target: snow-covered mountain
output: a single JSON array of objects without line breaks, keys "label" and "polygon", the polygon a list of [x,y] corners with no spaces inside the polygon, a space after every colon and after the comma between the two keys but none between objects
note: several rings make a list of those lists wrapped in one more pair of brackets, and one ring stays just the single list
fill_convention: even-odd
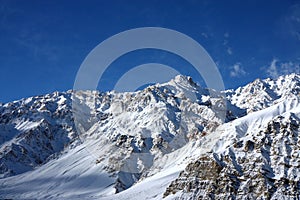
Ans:
[{"label": "snow-covered mountain", "polygon": [[141,91],[126,93],[87,91],[71,91],[30,98],[0,105],[0,198],[23,199],[194,199],[300,199],[300,154],[299,131],[300,103],[299,99],[300,85],[300,75],[293,74],[276,79],[257,80],[243,87],[219,93],[213,90],[203,88],[194,83],[190,77],[178,76],[169,82],[148,87]]},{"label": "snow-covered mountain", "polygon": [[300,76],[296,74],[292,74],[287,76],[282,76],[275,80],[269,79],[262,80],[258,79],[251,83],[243,87],[239,87],[238,89],[234,90],[230,90],[226,91],[228,98],[234,104],[241,108],[247,109],[248,113],[260,110],[268,107],[290,98],[294,95],[298,95],[300,91]]}]

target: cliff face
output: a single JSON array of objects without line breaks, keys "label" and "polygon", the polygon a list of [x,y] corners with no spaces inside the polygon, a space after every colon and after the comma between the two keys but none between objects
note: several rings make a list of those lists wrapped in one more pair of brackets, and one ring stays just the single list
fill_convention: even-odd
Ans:
[{"label": "cliff face", "polygon": [[294,114],[287,114],[289,115],[276,117],[267,123],[266,127],[256,131],[249,131],[243,138],[239,138],[229,146],[221,153],[211,153],[201,157],[196,161],[189,164],[176,180],[171,183],[164,194],[164,197],[177,193],[180,199],[296,199],[300,197],[300,164],[299,160],[300,156],[299,123],[299,118]]}]

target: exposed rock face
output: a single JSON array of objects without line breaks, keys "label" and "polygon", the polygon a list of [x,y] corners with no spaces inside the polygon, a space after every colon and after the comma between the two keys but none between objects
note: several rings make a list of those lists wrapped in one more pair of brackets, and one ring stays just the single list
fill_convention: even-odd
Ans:
[{"label": "exposed rock face", "polygon": [[171,183],[164,194],[165,197],[169,195],[177,192],[181,193],[180,199],[300,199],[300,161],[299,119],[293,114],[285,118],[280,116],[269,122],[266,129],[250,134],[238,141],[237,141],[224,152],[220,154],[211,153],[198,159],[197,161],[189,164],[176,180]]},{"label": "exposed rock face", "polygon": [[[179,178],[172,182],[170,186],[165,190],[164,197],[168,196],[170,194],[174,194],[179,191],[185,193],[192,193],[194,197],[211,197],[216,192],[217,184],[218,177],[223,167],[213,159],[209,157],[202,157],[195,162],[191,163],[186,167],[185,171],[181,172]],[[202,196],[201,193],[206,195]]]},{"label": "exposed rock face", "polygon": [[38,97],[34,97],[6,104],[1,107],[0,120],[0,177],[4,177],[19,174],[31,170],[37,166],[46,162],[50,157],[60,153],[67,146],[75,141],[77,136],[72,118],[73,118],[70,105],[70,93],[59,93],[55,93]]}]

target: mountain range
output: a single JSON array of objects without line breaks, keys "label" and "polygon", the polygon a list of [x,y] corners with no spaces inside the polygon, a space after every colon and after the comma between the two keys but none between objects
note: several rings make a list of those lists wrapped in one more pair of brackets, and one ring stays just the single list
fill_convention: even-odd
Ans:
[{"label": "mountain range", "polygon": [[50,94],[27,98],[0,105],[0,199],[102,199],[106,200],[123,199],[300,199],[300,74],[291,74],[272,79],[258,79],[242,87],[221,92],[199,86],[189,77],[180,75],[166,83],[153,85],[139,91],[120,93],[116,92],[80,91],[55,92]]}]

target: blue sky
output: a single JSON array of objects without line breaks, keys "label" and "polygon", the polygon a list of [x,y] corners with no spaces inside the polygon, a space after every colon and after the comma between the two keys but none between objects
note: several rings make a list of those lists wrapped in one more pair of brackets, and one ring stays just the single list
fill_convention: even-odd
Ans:
[{"label": "blue sky", "polygon": [[[64,91],[72,88],[76,74],[83,60],[94,47],[109,37],[120,32],[134,28],[151,26],[162,27],[176,30],[190,36],[202,45],[217,64],[222,75],[226,88],[236,88],[257,78],[276,77],[280,75],[294,72],[299,73],[300,53],[300,1],[277,0],[267,1],[199,1],[154,0],[150,1],[143,0],[97,1],[68,1],[30,1],[0,0],[0,102],[6,102],[26,97],[43,94],[55,91]],[[130,53],[121,57],[111,67],[111,71],[118,74],[125,73],[122,70],[118,71],[118,66],[132,66],[149,62],[166,63],[174,67],[186,64],[177,57],[169,53],[158,51],[145,50]],[[107,87],[102,90],[110,89],[109,82]]]}]

